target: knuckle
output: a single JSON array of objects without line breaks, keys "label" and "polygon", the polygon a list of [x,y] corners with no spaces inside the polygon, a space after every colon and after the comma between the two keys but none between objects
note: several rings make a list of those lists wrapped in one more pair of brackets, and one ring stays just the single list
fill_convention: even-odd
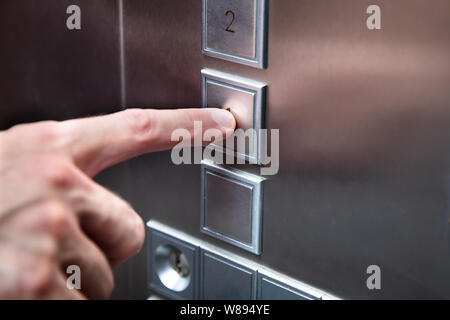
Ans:
[{"label": "knuckle", "polygon": [[72,164],[68,161],[62,158],[56,157],[47,157],[46,159],[42,159],[44,163],[40,166],[40,169],[43,174],[46,181],[52,186],[58,188],[64,188],[72,186],[76,180],[76,176],[74,168]]},{"label": "knuckle", "polygon": [[63,235],[67,233],[67,231],[71,228],[72,224],[72,218],[69,209],[59,202],[54,200],[49,202],[44,206],[43,219],[44,219],[48,229],[52,235],[58,238]]},{"label": "knuckle", "polygon": [[121,238],[121,243],[107,251],[107,254],[111,260],[113,265],[115,265],[129,258],[139,252],[143,245],[145,240],[145,228],[144,223],[141,217],[131,209],[131,210],[127,208],[128,212],[122,216],[127,217],[123,221],[123,225],[126,231],[123,233],[127,235]]},{"label": "knuckle", "polygon": [[145,110],[141,109],[128,109],[124,111],[125,118],[130,127],[133,136],[139,138],[146,137],[150,134],[153,123],[152,116],[151,118],[150,113]]},{"label": "knuckle", "polygon": [[139,251],[144,243],[145,239],[145,226],[144,222],[142,218],[132,207],[129,203],[122,199],[123,208],[123,212],[128,214],[122,216],[127,217],[130,225],[130,229],[135,237],[129,237],[128,254],[133,254]]},{"label": "knuckle", "polygon": [[45,121],[38,124],[37,127],[38,130],[36,130],[39,137],[45,141],[51,140],[49,141],[51,141],[59,139],[61,137],[62,133],[61,127],[59,122],[55,121]]},{"label": "knuckle", "polygon": [[12,133],[18,133],[22,135],[29,136],[35,139],[48,142],[49,141],[53,141],[59,139],[62,135],[62,128],[60,122],[54,121],[43,121],[35,123],[20,124],[16,125],[8,130]]},{"label": "knuckle", "polygon": [[43,189],[62,189],[76,186],[76,185],[82,181],[74,165],[67,159],[62,156],[48,153],[44,153],[42,154],[32,155],[25,158],[16,165],[16,172],[20,173],[20,176],[29,178],[33,181],[37,182],[41,185]]},{"label": "knuckle", "polygon": [[133,215],[135,216],[132,223],[133,223],[133,237],[129,237],[129,241],[127,250],[125,250],[124,254],[125,258],[127,258],[132,255],[137,253],[142,247],[144,243],[145,239],[145,226],[143,221],[141,217],[136,213]]},{"label": "knuckle", "polygon": [[54,283],[55,274],[57,273],[56,268],[52,260],[44,258],[37,261],[33,272],[28,275],[28,279],[24,288],[27,295],[33,298],[37,298],[45,296],[48,292],[52,290]]}]

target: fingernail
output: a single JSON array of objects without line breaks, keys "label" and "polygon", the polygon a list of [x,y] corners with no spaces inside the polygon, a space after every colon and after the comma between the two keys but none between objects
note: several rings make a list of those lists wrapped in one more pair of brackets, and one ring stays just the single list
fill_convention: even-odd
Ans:
[{"label": "fingernail", "polygon": [[215,109],[211,108],[211,114],[210,112],[211,117],[217,125],[221,127],[221,129],[227,132],[228,131],[232,130],[234,131],[236,123],[235,120],[234,116],[228,111],[221,109]]}]

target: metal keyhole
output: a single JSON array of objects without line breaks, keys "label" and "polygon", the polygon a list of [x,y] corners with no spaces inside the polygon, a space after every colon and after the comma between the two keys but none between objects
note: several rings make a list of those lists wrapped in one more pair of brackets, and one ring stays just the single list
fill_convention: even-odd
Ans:
[{"label": "metal keyhole", "polygon": [[189,268],[189,264],[185,255],[182,253],[178,251],[172,251],[170,255],[170,263],[173,269],[182,277],[186,277],[188,276],[190,271]]},{"label": "metal keyhole", "polygon": [[154,254],[155,271],[164,286],[173,291],[180,292],[184,291],[188,287],[191,282],[191,278],[189,261],[185,254],[175,246],[169,244],[159,245]]}]

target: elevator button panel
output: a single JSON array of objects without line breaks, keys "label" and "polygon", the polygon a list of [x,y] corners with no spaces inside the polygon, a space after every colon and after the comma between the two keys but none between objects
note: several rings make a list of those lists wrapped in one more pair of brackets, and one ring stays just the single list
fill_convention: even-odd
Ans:
[{"label": "elevator button panel", "polygon": [[209,147],[237,158],[256,164],[261,164],[266,151],[261,130],[265,128],[265,105],[267,84],[261,82],[209,69],[202,69],[202,107],[208,107],[225,108],[233,114],[236,120],[236,128],[238,129],[230,138],[218,145],[213,143]]},{"label": "elevator button panel", "polygon": [[333,296],[268,268],[248,259],[222,249],[154,220],[147,221],[148,239],[148,253],[150,286],[153,292],[172,299],[225,299],[255,299],[259,300],[272,299],[338,299]]},{"label": "elevator button panel", "polygon": [[266,54],[267,48],[267,0],[203,0],[202,19],[202,50],[204,54],[210,56],[259,68],[266,68],[267,62]]},{"label": "elevator button panel", "polygon": [[263,178],[249,173],[234,169],[224,167],[216,164],[209,160],[202,160],[202,181],[201,222],[201,231],[211,236],[256,254],[261,254],[262,220]]},{"label": "elevator button panel", "polygon": [[205,250],[201,250],[200,258],[201,262],[200,279],[200,299],[205,300],[252,300],[256,299],[256,270],[243,265],[238,262]]}]

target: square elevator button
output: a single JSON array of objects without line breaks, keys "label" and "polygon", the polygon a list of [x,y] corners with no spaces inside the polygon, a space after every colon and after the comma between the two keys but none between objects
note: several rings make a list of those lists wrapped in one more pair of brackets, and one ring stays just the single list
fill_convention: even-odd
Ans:
[{"label": "square elevator button", "polygon": [[219,150],[216,144],[209,145],[219,151],[223,151],[227,154],[252,163],[261,164],[263,155],[267,153],[263,142],[261,130],[265,128],[265,98],[267,85],[261,82],[209,69],[202,69],[202,107],[208,107],[227,108],[232,113],[236,120],[236,126],[239,130],[222,145]]},{"label": "square elevator button", "polygon": [[267,17],[266,0],[203,0],[202,29],[202,50],[204,54],[226,60],[248,65],[259,68],[266,68],[266,23]]},{"label": "square elevator button", "polygon": [[218,165],[209,160],[202,160],[202,176],[201,231],[216,238],[256,254],[261,254],[262,210],[262,183],[264,179],[260,177],[249,173],[234,169],[228,169]]},{"label": "square elevator button", "polygon": [[205,211],[210,214],[205,216],[205,225],[212,230],[221,230],[221,233],[233,235],[235,239],[247,244],[251,244],[251,214],[252,204],[251,202],[253,189],[252,185],[239,182],[232,180],[212,172],[206,172],[205,182],[208,192],[205,201]]},{"label": "square elevator button", "polygon": [[269,270],[260,269],[258,270],[257,283],[257,299],[260,300],[320,300],[322,295],[320,292],[304,284],[276,273]]},{"label": "square elevator button", "polygon": [[256,269],[244,265],[234,259],[205,250],[201,248],[200,259],[201,263],[200,278],[200,299],[205,300],[252,300],[256,299]]}]

